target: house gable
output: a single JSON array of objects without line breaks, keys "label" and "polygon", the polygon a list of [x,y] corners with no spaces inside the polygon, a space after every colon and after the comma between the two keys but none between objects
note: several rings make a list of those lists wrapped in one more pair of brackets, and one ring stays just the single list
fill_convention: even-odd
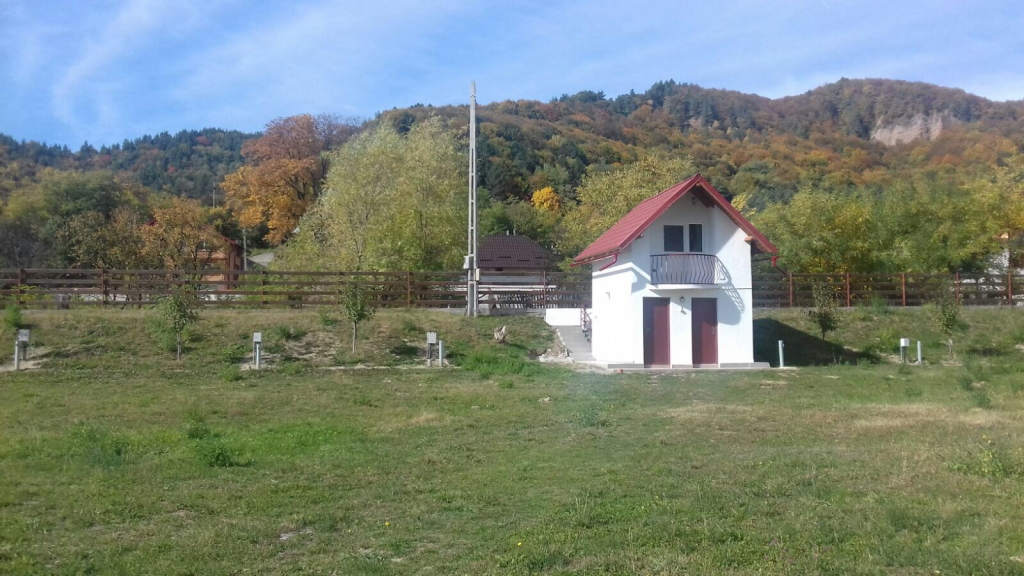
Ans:
[{"label": "house gable", "polygon": [[616,255],[627,247],[683,196],[690,194],[708,207],[718,206],[729,219],[748,234],[749,240],[755,248],[761,252],[774,254],[778,251],[773,244],[745,218],[701,175],[697,174],[656,195],[644,200],[579,254],[574,260],[574,265],[583,265]]}]

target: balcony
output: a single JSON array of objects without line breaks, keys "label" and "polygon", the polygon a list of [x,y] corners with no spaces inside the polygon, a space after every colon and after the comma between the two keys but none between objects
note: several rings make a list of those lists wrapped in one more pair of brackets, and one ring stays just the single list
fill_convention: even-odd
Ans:
[{"label": "balcony", "polygon": [[651,256],[651,283],[657,285],[714,285],[723,283],[725,279],[724,267],[717,256],[709,254],[689,253],[687,254],[668,254]]}]

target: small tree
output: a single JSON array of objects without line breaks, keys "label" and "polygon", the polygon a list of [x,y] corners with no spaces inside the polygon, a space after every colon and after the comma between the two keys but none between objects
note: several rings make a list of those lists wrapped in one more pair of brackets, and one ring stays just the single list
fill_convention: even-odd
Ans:
[{"label": "small tree", "polygon": [[344,315],[352,324],[352,352],[356,354],[357,348],[358,325],[374,317],[375,310],[362,287],[356,284],[348,284],[340,291],[339,298],[340,304]]},{"label": "small tree", "polygon": [[820,329],[822,339],[826,340],[827,333],[836,330],[839,324],[839,316],[834,291],[830,289],[828,285],[817,281],[812,287],[814,306],[812,309],[807,311],[808,316],[812,318]]},{"label": "small tree", "polygon": [[933,311],[935,323],[941,332],[946,336],[951,359],[955,356],[952,337],[954,333],[963,331],[967,328],[967,324],[961,317],[961,306],[958,298],[949,286],[945,286],[940,291]]},{"label": "small tree", "polygon": [[185,284],[175,288],[172,294],[162,299],[159,305],[160,311],[170,330],[174,332],[176,339],[176,359],[180,361],[183,347],[183,331],[198,320],[198,310],[199,302],[191,285]]}]

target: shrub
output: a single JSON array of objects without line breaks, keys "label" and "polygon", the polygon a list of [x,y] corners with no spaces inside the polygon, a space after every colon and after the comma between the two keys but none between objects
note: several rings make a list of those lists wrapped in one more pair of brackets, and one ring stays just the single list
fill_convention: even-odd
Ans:
[{"label": "shrub", "polygon": [[872,314],[876,316],[880,316],[888,314],[890,311],[888,304],[888,300],[886,297],[877,295],[872,295],[868,302],[868,306]]},{"label": "shrub", "polygon": [[225,362],[231,364],[239,364],[245,359],[250,349],[246,344],[237,343],[228,346],[222,353],[222,357]]},{"label": "shrub", "polygon": [[283,325],[280,325],[270,328],[270,334],[277,339],[283,341],[288,341],[300,339],[307,334],[307,331],[301,328],[295,328]]},{"label": "shrub", "polygon": [[974,389],[971,393],[971,399],[974,406],[983,409],[990,409],[992,406],[992,402],[990,397],[984,389]]},{"label": "shrub", "polygon": [[959,387],[964,390],[967,391],[973,390],[973,386],[974,380],[970,374],[966,373],[960,373],[956,378],[956,382]]},{"label": "shrub", "polygon": [[529,376],[537,374],[541,369],[537,364],[510,351],[477,350],[469,353],[461,361],[461,366],[465,369],[476,372],[484,379],[490,378],[495,375],[505,376],[514,375]]},{"label": "shrub", "polygon": [[963,454],[958,461],[951,465],[951,469],[963,473],[993,479],[1018,478],[1024,475],[1024,464],[1021,460],[1020,448],[1013,455],[998,447],[990,440],[985,440],[983,447],[979,450],[969,451]]},{"label": "shrub", "polygon": [[92,465],[111,468],[121,466],[129,463],[132,451],[132,446],[128,441],[100,427],[89,425],[83,425],[73,432],[70,439],[71,452],[85,461]]},{"label": "shrub", "polygon": [[25,321],[20,308],[16,305],[7,305],[4,311],[3,321],[3,325],[9,329],[15,331],[26,327],[27,325]]},{"label": "shrub", "polygon": [[237,382],[243,380],[243,375],[239,366],[232,364],[224,369],[221,374],[222,379],[226,382]]},{"label": "shrub", "polygon": [[234,467],[247,465],[246,463],[237,457],[235,453],[219,439],[214,437],[210,437],[199,441],[195,446],[195,452],[200,461],[207,466],[212,467]]},{"label": "shrub", "polygon": [[210,437],[213,435],[212,431],[201,416],[195,415],[189,418],[186,424],[185,433],[185,437],[189,440],[202,440]]}]

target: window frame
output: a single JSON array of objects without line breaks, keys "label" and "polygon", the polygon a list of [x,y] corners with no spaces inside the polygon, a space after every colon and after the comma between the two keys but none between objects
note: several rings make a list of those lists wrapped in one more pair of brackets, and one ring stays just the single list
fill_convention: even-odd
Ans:
[{"label": "window frame", "polygon": [[[688,223],[686,226],[687,231],[686,240],[688,250],[686,252],[695,253],[708,253],[705,251],[706,237],[705,239],[704,224],[702,223]],[[694,227],[698,227],[699,231],[700,245],[700,250],[697,251],[693,250],[692,243],[692,234]]]},{"label": "window frame", "polygon": [[[673,224],[665,224],[663,227],[663,238],[662,247],[665,253],[683,253],[687,252],[688,229],[686,224],[679,225]],[[678,249],[672,248],[669,247],[669,229],[681,229],[681,233],[679,239]]]}]

